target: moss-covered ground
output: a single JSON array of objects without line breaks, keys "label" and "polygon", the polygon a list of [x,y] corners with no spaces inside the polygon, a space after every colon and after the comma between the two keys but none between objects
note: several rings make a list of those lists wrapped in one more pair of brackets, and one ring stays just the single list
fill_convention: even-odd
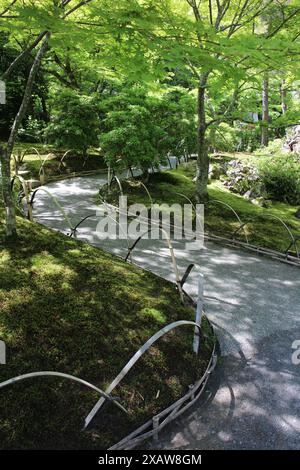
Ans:
[{"label": "moss-covered ground", "polygon": [[[7,344],[7,365],[0,365],[0,382],[21,374],[38,371],[56,371],[74,375],[105,389],[141,345],[158,330],[170,322],[183,319],[194,320],[194,312],[191,307],[181,304],[178,293],[173,285],[116,257],[18,217],[18,238],[10,242],[4,242],[4,227],[2,210],[0,232],[0,336]],[[201,354],[197,358],[192,352],[193,328],[185,327],[169,333],[147,352],[113,393],[130,412],[127,416],[109,402],[105,405],[88,431],[82,431],[83,420],[98,399],[97,394],[80,385],[58,378],[41,378],[25,381],[0,390],[0,449],[7,449],[74,449],[107,448],[185,393],[206,368],[212,347],[210,327],[204,319],[203,334],[208,337],[202,341]]]}]

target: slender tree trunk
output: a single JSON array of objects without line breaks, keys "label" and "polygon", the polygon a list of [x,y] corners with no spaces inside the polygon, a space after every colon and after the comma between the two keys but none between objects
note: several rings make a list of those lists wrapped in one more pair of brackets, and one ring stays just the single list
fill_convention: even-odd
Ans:
[{"label": "slender tree trunk", "polygon": [[50,33],[47,33],[40,49],[37,54],[33,64],[31,68],[24,92],[23,99],[18,112],[15,118],[7,144],[6,149],[1,149],[1,172],[3,197],[6,213],[6,233],[8,237],[12,236],[16,234],[16,221],[11,188],[11,176],[10,165],[11,157],[18,131],[26,114],[30,102],[33,85],[42,59],[47,50]]},{"label": "slender tree trunk", "polygon": [[6,233],[7,237],[14,237],[16,234],[16,229],[15,210],[14,203],[12,195],[11,186],[11,177],[10,160],[7,158],[6,149],[1,146],[0,149],[1,175],[3,202],[4,200],[6,219]]},{"label": "slender tree trunk", "polygon": [[269,123],[269,79],[268,72],[266,72],[264,76],[263,82],[262,99],[262,118],[261,139],[261,145],[264,146],[268,146],[269,140],[269,127],[268,129]]},{"label": "slender tree trunk", "polygon": [[287,94],[286,88],[285,85],[285,79],[282,79],[280,86],[280,90],[281,104],[282,113],[285,114],[287,110],[286,98]]},{"label": "slender tree trunk", "polygon": [[200,84],[198,90],[198,107],[197,111],[198,117],[198,152],[197,163],[196,186],[196,198],[199,203],[205,203],[208,199],[208,191],[207,187],[208,183],[209,167],[208,142],[207,143],[206,132],[207,128],[206,124],[205,107],[205,92],[208,76],[208,72],[202,76],[200,80]]}]

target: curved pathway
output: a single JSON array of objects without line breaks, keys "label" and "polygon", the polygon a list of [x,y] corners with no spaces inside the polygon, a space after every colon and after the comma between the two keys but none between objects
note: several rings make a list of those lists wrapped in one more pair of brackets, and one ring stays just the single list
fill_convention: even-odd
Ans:
[{"label": "curved pathway", "polygon": [[[208,241],[202,252],[186,251],[184,242],[176,241],[174,246],[181,275],[191,261],[199,266],[191,273],[185,288],[194,297],[197,292],[198,273],[202,272],[205,277],[205,308],[208,316],[214,325],[220,341],[221,357],[203,398],[192,411],[184,415],[160,435],[160,442],[154,448],[174,449],[300,449],[300,366],[292,363],[292,342],[300,338],[300,269],[263,257],[259,257],[237,249],[230,249]],[[100,185],[107,181],[105,175],[75,178],[50,184],[46,188],[57,198],[74,225],[88,214],[96,214],[79,228],[77,238],[124,257],[127,250],[127,241],[100,241],[96,232],[97,220],[95,198]],[[142,240],[133,254],[133,262],[170,280],[174,280],[169,253],[164,241]],[[65,220],[46,192],[39,191],[34,206],[34,216],[36,220],[54,229],[68,232]]]}]

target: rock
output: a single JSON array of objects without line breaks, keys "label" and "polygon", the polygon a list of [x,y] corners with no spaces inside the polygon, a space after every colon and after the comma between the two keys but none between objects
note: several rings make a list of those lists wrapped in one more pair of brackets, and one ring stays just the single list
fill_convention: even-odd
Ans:
[{"label": "rock", "polygon": [[251,199],[251,203],[257,206],[261,207],[265,207],[265,199],[262,197],[257,197],[259,198]]},{"label": "rock", "polygon": [[285,141],[283,147],[285,151],[300,153],[300,124],[293,126],[288,130]]},{"label": "rock", "polygon": [[251,199],[250,202],[255,205],[259,206],[260,205],[258,201],[256,200],[258,199]]},{"label": "rock", "polygon": [[244,198],[248,200],[251,199],[252,193],[251,189],[250,191],[249,189],[243,196]]},{"label": "rock", "polygon": [[220,166],[215,164],[216,165],[212,165],[210,172],[210,177],[212,180],[216,180],[220,179],[221,174],[221,170]]},{"label": "rock", "polygon": [[264,199],[263,207],[265,208],[269,208],[272,207],[272,201],[267,199]]},{"label": "rock", "polygon": [[300,207],[299,207],[295,214],[295,218],[296,217],[300,219]]}]

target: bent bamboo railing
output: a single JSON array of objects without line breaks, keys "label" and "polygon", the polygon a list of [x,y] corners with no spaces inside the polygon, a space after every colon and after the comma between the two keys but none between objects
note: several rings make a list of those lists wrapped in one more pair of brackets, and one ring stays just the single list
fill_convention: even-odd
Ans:
[{"label": "bent bamboo railing", "polygon": [[[136,352],[123,368],[106,390],[105,394],[110,394],[119,384],[132,368],[145,352],[156,342],[163,336],[170,331],[178,327],[186,325],[191,325],[197,328],[201,331],[201,326],[195,322],[183,320],[181,321],[174,322],[166,326],[153,335],[150,339],[146,341],[142,347]],[[91,411],[87,416],[85,420],[85,424],[84,428],[87,428],[96,415],[103,405],[105,401],[106,397],[101,397],[99,401],[95,405]]]},{"label": "bent bamboo railing", "polygon": [[[243,230],[245,237],[247,245],[249,242],[247,234],[244,228],[245,226],[241,220],[238,214],[234,208],[229,204],[219,200],[211,200],[207,202],[207,204],[216,203],[217,203],[226,207],[230,209],[233,213],[238,221],[240,225],[239,230]],[[233,233],[236,234],[236,232]]]},{"label": "bent bamboo railing", "polygon": [[38,372],[28,373],[10,379],[0,383],[0,389],[12,385],[21,381],[39,377],[51,376],[63,378],[71,380],[79,383],[99,393],[100,396],[106,400],[108,400],[114,404],[124,412],[127,414],[127,410],[114,398],[94,385],[86,381],[71,375],[63,373],[51,371],[40,371]]},{"label": "bent bamboo railing", "polygon": [[[252,221],[242,222],[237,212],[228,204],[218,200],[213,200],[208,203],[217,203],[228,207],[234,214],[240,226],[234,231],[232,238],[210,234],[202,233],[207,240],[224,243],[230,246],[239,246],[246,249],[260,254],[269,256],[292,265],[299,265],[300,259],[300,255],[298,245],[300,238],[299,236],[294,235],[285,222],[279,217],[272,214],[265,214],[266,217],[270,217],[280,222],[287,232],[290,239],[290,242],[287,248],[284,252],[255,245],[249,243],[249,239],[244,227]],[[246,243],[236,239],[236,236],[242,229],[245,235]],[[29,200],[27,217],[32,221],[32,201]],[[123,189],[119,178],[114,175],[113,177],[116,181],[119,187],[121,195],[123,193]],[[68,223],[68,225],[71,230],[71,234],[74,234],[74,227],[70,226],[73,224]],[[293,246],[296,256],[288,252]],[[191,203],[191,200],[179,192],[178,195],[182,196]],[[96,172],[86,172],[82,175],[94,174]],[[145,188],[149,197],[152,199],[148,188]],[[34,151],[39,155],[39,152],[33,148]],[[14,176],[13,181],[16,180]],[[195,207],[192,203],[194,209],[195,211]],[[61,206],[59,208],[61,212]],[[79,225],[83,222],[81,221]],[[25,190],[24,193],[26,195]],[[65,214],[64,217],[66,219]]]},{"label": "bent bamboo railing", "polygon": [[[177,286],[181,298],[183,301],[183,294],[179,272],[175,255],[172,243],[170,238],[168,235],[167,231],[160,226],[158,226],[159,230],[165,235],[171,258]],[[134,249],[144,236],[152,231],[152,228],[146,231],[136,239],[131,247],[129,247],[128,252],[125,258],[126,262]]]},{"label": "bent bamboo railing", "polygon": [[152,438],[157,442],[159,433],[161,431],[170,423],[179,417],[198,401],[205,390],[207,382],[217,363],[216,345],[215,345],[212,352],[207,368],[203,376],[193,385],[189,385],[189,390],[185,395],[161,412],[154,416],[141,426],[107,450],[129,450],[135,448],[147,439]]},{"label": "bent bamboo railing", "polygon": [[[17,181],[18,179],[21,184],[26,202],[28,213],[27,211],[27,216],[28,220],[33,221],[32,206],[30,202],[30,193],[29,189],[27,185],[27,181],[22,177],[17,174],[15,174],[11,180],[11,190],[13,190],[16,179]],[[19,199],[21,203],[22,198],[24,197],[20,195]]]},{"label": "bent bamboo railing", "polygon": [[[299,252],[297,244],[297,242],[300,238],[300,237],[295,237],[285,222],[279,217],[272,214],[264,214],[264,217],[269,217],[280,222],[285,229],[289,236],[291,240],[291,241],[288,247],[284,252],[286,255],[291,248],[292,247],[294,247],[296,253],[296,257],[300,259]],[[253,219],[252,221],[248,221],[244,223],[235,231],[233,236],[236,234],[243,228],[248,224],[253,222]]]},{"label": "bent bamboo railing", "polygon": [[73,227],[71,222],[63,207],[59,202],[57,198],[51,194],[51,192],[47,190],[43,187],[38,187],[38,188],[34,190],[29,201],[29,204],[32,209],[36,195],[39,191],[42,191],[46,193],[53,201],[55,205],[58,209],[62,215],[70,230],[73,231]]}]

